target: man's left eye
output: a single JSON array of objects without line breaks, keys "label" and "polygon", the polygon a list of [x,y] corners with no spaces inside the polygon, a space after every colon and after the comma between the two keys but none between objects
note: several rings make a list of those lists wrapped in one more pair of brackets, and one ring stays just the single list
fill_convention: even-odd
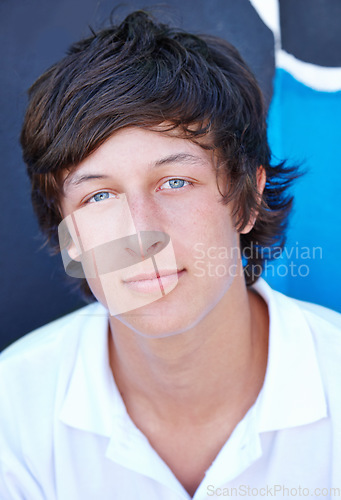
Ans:
[{"label": "man's left eye", "polygon": [[111,197],[116,197],[112,193],[104,191],[102,192],[100,192],[92,196],[88,201],[88,203],[94,203],[98,202],[103,201]]},{"label": "man's left eye", "polygon": [[184,187],[185,185],[189,185],[191,184],[190,182],[183,179],[170,179],[163,184],[160,189],[176,189]]}]

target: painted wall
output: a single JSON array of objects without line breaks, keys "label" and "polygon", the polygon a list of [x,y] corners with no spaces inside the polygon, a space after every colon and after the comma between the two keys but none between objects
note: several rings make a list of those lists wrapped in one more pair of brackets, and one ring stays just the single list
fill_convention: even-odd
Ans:
[{"label": "painted wall", "polygon": [[[290,247],[322,246],[322,259],[310,259],[310,271],[307,277],[279,276],[266,276],[275,286],[291,295],[320,303],[341,311],[341,303],[338,285],[341,278],[337,255],[340,244],[340,217],[338,189],[340,182],[339,152],[340,136],[338,121],[340,106],[340,73],[328,74],[326,81],[338,81],[332,89],[310,89],[309,82],[299,83],[297,71],[294,79],[290,74],[290,66],[284,52],[312,62],[320,67],[331,66],[335,69],[341,65],[337,51],[340,15],[336,16],[339,2],[330,0],[310,0],[310,5],[317,5],[306,22],[304,0],[279,2],[270,0],[253,1],[243,0],[187,0],[169,0],[160,11],[162,19],[191,31],[211,33],[225,38],[236,45],[257,76],[268,101],[271,99],[275,63],[284,68],[276,70],[274,98],[269,114],[270,138],[276,155],[282,157],[290,156],[294,161],[305,161],[309,168],[308,174],[296,186],[297,201],[289,235]],[[0,3],[0,55],[2,62],[0,102],[2,114],[0,139],[1,145],[1,223],[0,272],[1,280],[0,303],[0,349],[29,331],[83,305],[82,299],[73,293],[72,286],[63,270],[60,256],[51,257],[43,244],[30,204],[29,188],[18,140],[26,103],[26,90],[45,69],[62,57],[70,44],[89,33],[88,25],[98,28],[104,24],[114,6],[121,2],[102,0],[18,0]],[[117,14],[120,18],[134,8],[146,7],[146,1],[135,0],[128,8],[119,10]],[[312,34],[319,21],[319,53],[312,48]],[[292,34],[303,33],[305,26],[307,34],[295,38]]]},{"label": "painted wall", "polygon": [[274,82],[274,92],[269,114],[269,138],[274,156],[301,165],[306,174],[293,187],[295,203],[288,234],[287,246],[276,266],[269,266],[263,275],[273,287],[291,296],[323,305],[341,312],[340,272],[339,257],[341,242],[341,212],[340,208],[341,164],[340,156],[341,138],[340,114],[341,108],[341,3],[334,0],[252,0],[254,6],[264,21],[274,33],[276,72]]}]

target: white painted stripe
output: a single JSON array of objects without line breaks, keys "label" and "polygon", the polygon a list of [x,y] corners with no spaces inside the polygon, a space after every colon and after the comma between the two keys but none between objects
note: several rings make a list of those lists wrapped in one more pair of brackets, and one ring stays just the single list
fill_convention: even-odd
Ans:
[{"label": "white painted stripe", "polygon": [[276,51],[275,56],[276,66],[289,72],[296,79],[306,85],[318,91],[333,92],[341,90],[341,67],[326,67],[317,65],[302,61],[292,55],[281,49]]}]

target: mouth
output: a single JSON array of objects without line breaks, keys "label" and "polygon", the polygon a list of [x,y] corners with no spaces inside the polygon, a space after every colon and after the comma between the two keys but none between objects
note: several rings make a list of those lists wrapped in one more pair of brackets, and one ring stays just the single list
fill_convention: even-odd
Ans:
[{"label": "mouth", "polygon": [[123,280],[123,284],[133,291],[144,293],[156,293],[160,294],[160,290],[163,295],[175,287],[177,283],[179,278],[186,272],[185,269],[179,270],[172,270],[158,270],[158,272],[144,273],[129,277]]}]

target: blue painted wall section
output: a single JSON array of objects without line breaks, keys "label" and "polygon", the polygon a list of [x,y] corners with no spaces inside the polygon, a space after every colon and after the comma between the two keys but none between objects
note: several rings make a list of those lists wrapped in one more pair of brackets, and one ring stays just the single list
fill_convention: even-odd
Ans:
[{"label": "blue painted wall section", "polygon": [[341,293],[340,289],[341,277],[340,261],[341,241],[341,130],[340,122],[341,112],[341,92],[320,92],[312,89],[299,82],[283,69],[277,69],[274,84],[274,94],[269,113],[269,140],[274,156],[281,159],[287,158],[290,163],[300,163],[306,174],[298,180],[292,191],[296,197],[288,234],[287,248],[274,268],[269,267],[264,277],[273,287],[293,297],[317,303],[341,312]]}]

